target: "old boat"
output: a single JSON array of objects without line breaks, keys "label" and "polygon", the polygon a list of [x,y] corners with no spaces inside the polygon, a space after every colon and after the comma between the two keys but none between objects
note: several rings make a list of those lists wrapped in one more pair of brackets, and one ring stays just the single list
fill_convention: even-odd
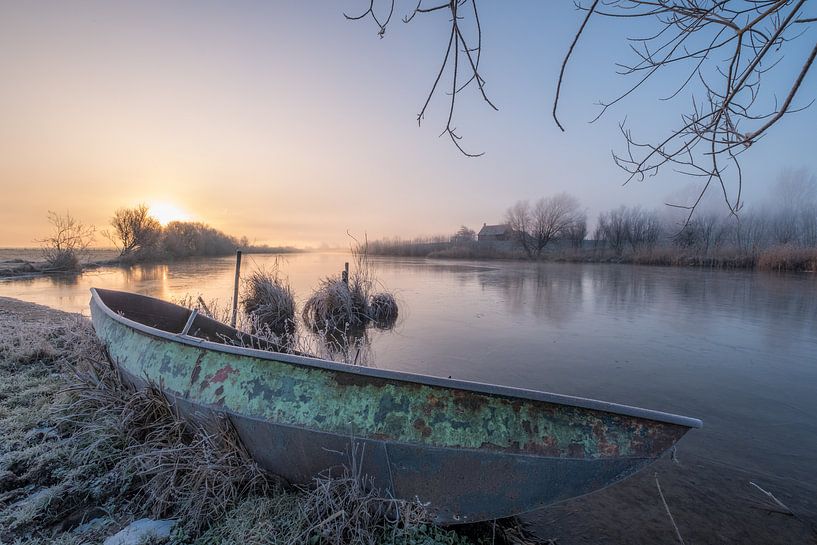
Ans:
[{"label": "old boat", "polygon": [[305,483],[318,473],[347,463],[350,449],[359,449],[362,471],[372,478],[376,486],[395,497],[425,502],[439,523],[465,523],[510,516],[597,490],[633,474],[669,450],[689,429],[702,426],[697,419],[582,398],[342,364],[314,358],[231,345],[238,331],[186,308],[146,296],[94,288],[90,304],[94,329],[123,375],[139,387],[149,381],[159,385],[185,418],[209,419],[220,413],[231,421],[248,450],[260,466],[295,483]]}]

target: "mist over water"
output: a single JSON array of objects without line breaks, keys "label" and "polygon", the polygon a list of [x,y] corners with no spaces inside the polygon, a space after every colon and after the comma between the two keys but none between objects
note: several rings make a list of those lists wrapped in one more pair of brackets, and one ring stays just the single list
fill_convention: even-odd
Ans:
[{"label": "mist over water", "polygon": [[[400,319],[393,331],[371,331],[373,366],[590,397],[702,418],[705,428],[691,432],[679,443],[679,458],[699,460],[763,479],[813,518],[817,517],[817,483],[814,478],[817,456],[817,285],[814,274],[779,274],[593,264],[459,261],[375,258],[377,277],[384,287],[395,292],[400,304]],[[90,287],[122,289],[168,299],[199,295],[229,305],[235,260],[231,257],[182,261],[170,264],[98,269],[78,276],[44,277],[0,282],[0,294],[87,314]],[[339,274],[350,255],[312,252],[279,258],[280,271],[289,279],[299,304],[303,302],[324,276]],[[272,266],[275,255],[247,255],[241,270]]]}]

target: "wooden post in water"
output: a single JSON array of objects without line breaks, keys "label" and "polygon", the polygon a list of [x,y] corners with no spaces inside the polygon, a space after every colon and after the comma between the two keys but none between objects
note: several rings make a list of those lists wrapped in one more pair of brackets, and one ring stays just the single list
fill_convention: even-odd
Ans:
[{"label": "wooden post in water", "polygon": [[342,281],[346,284],[348,285],[349,281],[349,263],[345,262],[344,266],[344,270],[342,272]]},{"label": "wooden post in water", "polygon": [[235,328],[237,320],[237,311],[239,288],[240,268],[241,264],[242,250],[236,250],[236,260],[234,284],[231,319],[230,326]]}]

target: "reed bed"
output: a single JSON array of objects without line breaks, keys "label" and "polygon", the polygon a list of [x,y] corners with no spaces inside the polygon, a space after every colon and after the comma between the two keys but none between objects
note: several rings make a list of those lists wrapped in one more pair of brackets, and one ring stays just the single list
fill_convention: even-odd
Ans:
[{"label": "reed bed", "polygon": [[817,248],[786,245],[770,248],[760,253],[757,259],[756,265],[758,269],[762,270],[779,271],[790,271],[817,272]]}]

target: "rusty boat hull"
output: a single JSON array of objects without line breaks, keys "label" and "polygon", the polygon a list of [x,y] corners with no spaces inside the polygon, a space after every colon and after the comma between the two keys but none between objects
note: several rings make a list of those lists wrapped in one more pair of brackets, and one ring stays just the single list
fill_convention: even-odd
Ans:
[{"label": "rusty boat hull", "polygon": [[294,483],[307,483],[318,473],[347,465],[350,451],[355,449],[362,471],[383,491],[397,498],[423,501],[439,523],[455,524],[494,519],[514,515],[598,490],[635,473],[670,449],[689,429],[702,426],[698,419],[582,398],[349,365],[302,356],[230,345],[236,330],[177,305],[141,295],[93,288],[90,305],[94,329],[122,374],[137,386],[155,382],[184,417],[206,422],[219,416],[228,418],[258,465]]}]

